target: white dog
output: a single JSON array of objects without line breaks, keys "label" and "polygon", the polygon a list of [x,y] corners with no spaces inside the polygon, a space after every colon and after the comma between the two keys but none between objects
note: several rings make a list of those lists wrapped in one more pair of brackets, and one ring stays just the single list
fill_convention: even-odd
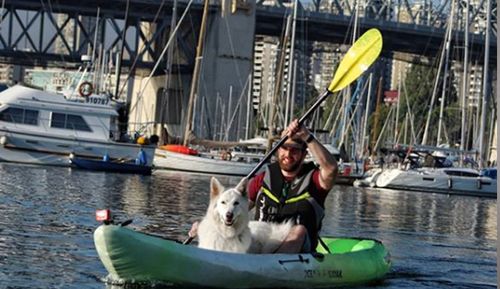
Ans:
[{"label": "white dog", "polygon": [[239,183],[237,187],[226,190],[216,178],[212,178],[210,186],[210,203],[206,215],[200,223],[198,229],[199,247],[207,249],[229,252],[246,253],[272,253],[276,251],[288,234],[293,224],[291,221],[281,224],[275,224],[266,222],[250,221],[246,191],[247,178],[245,178]]}]

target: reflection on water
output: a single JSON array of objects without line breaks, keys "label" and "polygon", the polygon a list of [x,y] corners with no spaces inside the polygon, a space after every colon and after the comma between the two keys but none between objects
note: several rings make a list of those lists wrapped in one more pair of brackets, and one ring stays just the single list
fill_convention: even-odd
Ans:
[{"label": "reflection on water", "polygon": [[[375,230],[391,230],[398,228],[406,231],[459,236],[492,239],[497,239],[496,223],[497,217],[496,200],[462,196],[450,196],[442,194],[416,193],[388,190],[382,190],[347,187],[336,188],[342,193],[331,193],[327,203],[327,217],[325,222],[332,222],[327,227],[332,228],[350,228],[356,224],[355,231],[359,231],[359,226]],[[353,204],[347,207],[346,204]]]},{"label": "reflection on water", "polygon": [[[151,176],[141,176],[90,172],[63,168],[26,166],[9,164],[0,164],[0,272],[0,288],[107,288],[101,281],[106,274],[93,246],[92,233],[98,224],[94,219],[94,210],[100,208],[111,208],[117,219],[122,220],[133,218],[133,227],[149,232],[181,240],[185,238],[191,223],[204,215],[208,201],[208,188],[211,176],[168,172],[156,172]],[[388,247],[393,257],[394,265],[388,277],[383,283],[369,288],[496,288],[496,200],[470,197],[410,192],[353,188],[339,186],[332,191],[326,203],[327,215],[323,223],[323,235],[359,236],[379,239]],[[236,185],[240,179],[232,177],[220,177],[222,184]]]}]

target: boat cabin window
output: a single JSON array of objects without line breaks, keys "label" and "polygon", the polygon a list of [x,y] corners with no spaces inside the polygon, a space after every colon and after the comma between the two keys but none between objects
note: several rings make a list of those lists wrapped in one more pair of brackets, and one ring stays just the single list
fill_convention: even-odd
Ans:
[{"label": "boat cabin window", "polygon": [[472,177],[477,177],[480,175],[477,173],[465,171],[459,171],[447,170],[444,172],[448,175],[455,176]]},{"label": "boat cabin window", "polygon": [[18,108],[10,107],[5,110],[1,112],[0,113],[0,120],[3,121],[23,124],[34,125],[38,125],[38,114],[39,112],[35,110],[24,109]]},{"label": "boat cabin window", "polygon": [[86,131],[90,132],[92,131],[88,125],[82,117],[78,115],[65,114],[59,113],[54,113],[53,111],[51,121],[51,127],[58,128],[67,129],[71,130]]}]

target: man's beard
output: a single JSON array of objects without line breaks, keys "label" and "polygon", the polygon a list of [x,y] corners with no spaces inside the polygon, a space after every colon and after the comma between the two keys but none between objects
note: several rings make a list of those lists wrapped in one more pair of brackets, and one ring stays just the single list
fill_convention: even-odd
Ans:
[{"label": "man's beard", "polygon": [[281,170],[288,172],[295,172],[300,167],[301,163],[301,161],[299,160],[285,164],[282,158],[281,158],[278,160],[279,164]]}]

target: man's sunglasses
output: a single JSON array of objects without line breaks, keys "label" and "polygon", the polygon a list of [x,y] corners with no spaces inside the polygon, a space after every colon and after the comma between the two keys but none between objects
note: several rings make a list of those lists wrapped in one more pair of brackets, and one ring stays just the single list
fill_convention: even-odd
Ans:
[{"label": "man's sunglasses", "polygon": [[287,145],[285,144],[280,147],[280,149],[282,149],[288,151],[293,154],[302,153],[306,150],[305,147],[299,147],[292,145]]}]

